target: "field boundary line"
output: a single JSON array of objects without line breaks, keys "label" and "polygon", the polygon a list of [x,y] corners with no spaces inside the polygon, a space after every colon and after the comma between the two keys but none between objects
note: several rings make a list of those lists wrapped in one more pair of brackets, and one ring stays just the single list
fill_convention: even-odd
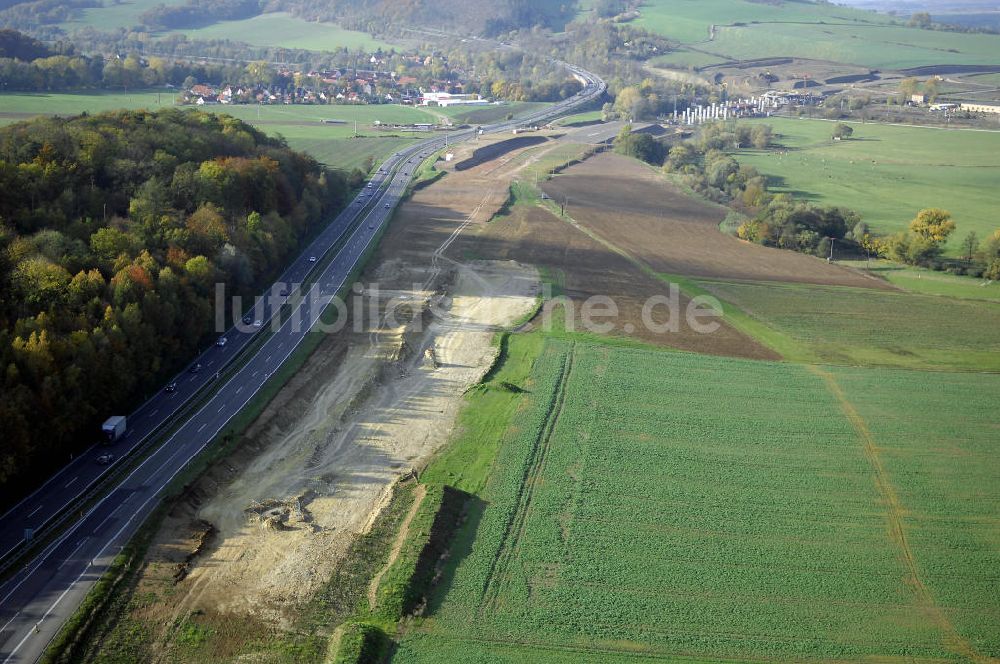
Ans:
[{"label": "field boundary line", "polygon": [[966,638],[961,635],[935,600],[921,577],[919,568],[908,539],[903,517],[904,507],[883,463],[878,445],[867,423],[848,398],[833,373],[817,365],[806,365],[807,370],[824,381],[830,393],[837,401],[842,411],[861,439],[863,451],[874,472],[877,488],[886,506],[886,513],[891,539],[898,549],[908,574],[908,585],[912,586],[924,611],[944,633],[946,647],[978,664],[997,662],[994,658],[981,655]]},{"label": "field boundary line", "polygon": [[559,378],[549,404],[543,424],[536,437],[530,453],[529,463],[524,472],[517,496],[515,512],[506,525],[500,548],[492,561],[488,574],[479,611],[494,610],[499,599],[500,593],[509,578],[509,567],[514,558],[526,529],[528,517],[535,487],[545,466],[551,437],[562,411],[570,375],[572,371],[575,347],[574,341],[564,354]]}]

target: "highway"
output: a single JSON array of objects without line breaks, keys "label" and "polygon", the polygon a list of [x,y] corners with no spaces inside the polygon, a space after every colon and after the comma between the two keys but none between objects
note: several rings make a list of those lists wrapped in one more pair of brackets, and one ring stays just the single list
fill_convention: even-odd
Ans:
[{"label": "highway", "polygon": [[[317,322],[327,303],[341,291],[405,193],[415,169],[425,157],[451,143],[475,137],[471,128],[417,143],[388,157],[372,184],[328,225],[289,267],[249,314],[250,325],[239,324],[227,332],[225,346],[212,345],[175,379],[177,391],[155,394],[130,416],[126,438],[111,448],[121,460],[152,438],[180,410],[191,403],[193,412],[181,414],[174,433],[115,485],[104,490],[84,513],[76,512],[83,499],[108,468],[94,461],[106,448],[95,446],[62,469],[40,488],[0,519],[0,556],[23,547],[23,528],[44,529],[62,514],[70,524],[24,567],[0,586],[0,662],[34,662],[159,501],[163,489],[228,426],[300,344]],[[481,127],[484,133],[510,131],[514,127],[548,122],[602,96],[605,83],[587,71],[562,63],[586,85],[579,95],[517,120]],[[261,342],[249,350],[240,367],[216,379],[216,375],[255,340]],[[291,313],[282,321],[274,316],[284,303]],[[273,333],[258,340],[257,334],[268,328]],[[314,276],[307,288],[299,285]],[[199,373],[189,370],[200,363]]]}]

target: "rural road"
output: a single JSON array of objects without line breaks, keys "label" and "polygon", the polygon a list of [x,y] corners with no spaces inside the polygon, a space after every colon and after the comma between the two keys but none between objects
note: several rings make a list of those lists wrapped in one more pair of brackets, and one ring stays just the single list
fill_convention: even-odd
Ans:
[{"label": "rural road", "polygon": [[[568,127],[567,133],[559,139],[567,142],[597,145],[608,143],[617,137],[620,132],[628,123],[621,121],[616,121],[599,124],[587,125],[579,127]],[[649,123],[631,123],[632,133],[639,133],[653,126]]]},{"label": "rural road", "polygon": [[[307,247],[269,291],[272,296],[256,306],[251,317],[262,321],[261,327],[239,326],[228,332],[225,346],[212,346],[193,362],[203,365],[200,373],[183,372],[176,377],[176,392],[156,394],[128,417],[129,433],[114,449],[120,461],[166,424],[185,404],[195,404],[194,413],[183,413],[172,435],[118,483],[104,492],[84,514],[71,513],[70,524],[50,544],[0,586],[0,662],[35,662],[42,656],[46,647],[158,502],[162,491],[183,468],[221,433],[261,389],[317,323],[326,303],[342,289],[405,193],[415,169],[425,156],[445,147],[445,138],[433,138],[397,152],[384,162],[381,173],[372,179],[371,197],[361,194]],[[78,457],[0,519],[0,556],[11,555],[23,546],[24,528],[42,529],[81,500],[108,468],[94,462],[103,449],[94,447]],[[504,131],[520,125],[548,122],[600,97],[606,89],[602,79],[577,67],[561,63],[586,85],[579,94],[539,112],[511,121],[482,127],[485,133]],[[195,399],[195,395],[254,340],[286,298],[277,294],[288,285],[293,289],[288,301],[292,312],[285,321],[272,325],[273,333],[256,348],[240,368]],[[318,264],[322,270],[298,298],[298,287]],[[473,138],[473,129],[451,133],[451,142]],[[327,254],[340,245],[326,266]]]}]

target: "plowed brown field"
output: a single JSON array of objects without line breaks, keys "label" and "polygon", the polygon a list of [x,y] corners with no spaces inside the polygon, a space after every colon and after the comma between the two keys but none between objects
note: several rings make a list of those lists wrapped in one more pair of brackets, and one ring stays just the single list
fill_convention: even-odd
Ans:
[{"label": "plowed brown field", "polygon": [[886,282],[812,256],[755,245],[721,233],[718,226],[724,217],[723,208],[705,203],[688,195],[636,160],[609,153],[604,153],[573,166],[543,186],[544,191],[558,203],[569,202],[567,213],[587,228],[625,250],[660,273],[723,279],[778,281],[890,289]]}]

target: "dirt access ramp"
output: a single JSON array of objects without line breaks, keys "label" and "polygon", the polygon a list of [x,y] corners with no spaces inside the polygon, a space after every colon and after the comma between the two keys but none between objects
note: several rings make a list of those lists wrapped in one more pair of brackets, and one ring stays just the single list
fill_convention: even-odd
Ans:
[{"label": "dirt access ramp", "polygon": [[807,283],[888,289],[892,287],[884,281],[812,256],[753,244],[722,233],[718,228],[725,215],[724,209],[701,201],[682,191],[636,160],[612,153],[603,153],[570,168],[542,186],[544,191],[558,203],[569,202],[567,213],[586,228],[630,253],[660,273],[706,278]]},{"label": "dirt access ramp", "polygon": [[[200,478],[171,511],[152,546],[135,595],[159,596],[131,613],[153,632],[155,658],[168,662],[177,654],[170,626],[192,614],[226,635],[223,651],[237,653],[260,638],[261,630],[291,628],[300,607],[326,583],[354,536],[368,528],[388,498],[393,483],[420,466],[448,439],[466,390],[480,379],[496,360],[495,332],[524,318],[536,308],[541,289],[537,270],[509,261],[492,261],[474,257],[459,261],[444,256],[448,248],[471,224],[484,223],[506,202],[511,174],[500,167],[509,154],[419,191],[401,207],[362,279],[366,290],[348,302],[348,328],[325,339],[294,378],[285,386],[246,433],[247,443]],[[531,160],[518,160],[517,170]]]}]

